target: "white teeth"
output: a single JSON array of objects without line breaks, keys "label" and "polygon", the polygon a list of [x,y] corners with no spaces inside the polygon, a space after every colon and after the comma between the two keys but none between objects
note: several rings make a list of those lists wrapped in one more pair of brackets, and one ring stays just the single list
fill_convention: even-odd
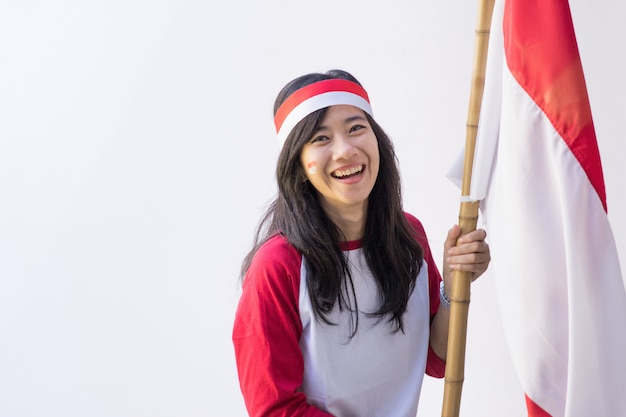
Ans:
[{"label": "white teeth", "polygon": [[349,169],[343,170],[337,170],[332,174],[337,177],[343,177],[351,175],[362,171],[363,167],[364,166],[357,166],[359,167],[354,167]]}]

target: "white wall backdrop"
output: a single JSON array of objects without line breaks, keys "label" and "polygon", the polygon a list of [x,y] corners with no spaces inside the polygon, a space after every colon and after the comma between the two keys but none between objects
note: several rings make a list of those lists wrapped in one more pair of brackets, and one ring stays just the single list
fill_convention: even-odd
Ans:
[{"label": "white wall backdrop", "polygon": [[[250,248],[254,227],[274,192],[274,167],[278,150],[271,117],[274,96],[287,81],[305,72],[344,68],[356,75],[368,89],[377,118],[395,140],[403,177],[406,209],[424,220],[435,253],[441,250],[445,233],[458,217],[458,192],[444,174],[464,140],[477,2],[373,1],[283,1],[116,0],[66,1],[4,0],[0,5],[0,417],[96,417],[245,416],[230,339],[233,315],[239,295],[238,276],[241,259]],[[626,260],[626,194],[620,182],[626,175],[622,149],[626,111],[626,2],[606,1],[571,1],[604,166],[609,212],[623,266]],[[504,341],[490,273],[473,287],[461,415],[469,416],[525,416],[523,399]],[[419,416],[439,416],[444,382],[427,378],[422,394]]]}]

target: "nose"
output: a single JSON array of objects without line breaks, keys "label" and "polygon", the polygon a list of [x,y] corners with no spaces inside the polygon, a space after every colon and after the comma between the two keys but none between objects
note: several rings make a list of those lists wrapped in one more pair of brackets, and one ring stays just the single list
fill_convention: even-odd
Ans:
[{"label": "nose", "polygon": [[354,144],[351,140],[351,138],[340,134],[338,134],[333,137],[333,158],[336,160],[340,160],[344,159],[349,160],[357,154],[357,149]]}]

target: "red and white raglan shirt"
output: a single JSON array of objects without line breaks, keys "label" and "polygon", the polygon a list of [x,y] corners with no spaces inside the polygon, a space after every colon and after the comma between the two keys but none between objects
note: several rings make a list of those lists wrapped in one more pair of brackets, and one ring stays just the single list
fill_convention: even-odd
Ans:
[{"label": "red and white raglan shirt", "polygon": [[377,285],[367,263],[359,241],[344,242],[342,248],[347,258],[358,303],[359,315],[358,332],[349,339],[353,325],[350,311],[334,309],[328,317],[333,326],[315,318],[306,282],[306,261],[282,235],[274,236],[259,249],[246,275],[234,323],[233,339],[241,389],[250,416],[257,417],[323,417],[415,417],[424,373],[440,378],[444,376],[445,364],[432,350],[429,343],[430,323],[439,306],[439,284],[441,278],[433,259],[422,225],[415,217],[407,214],[407,219],[422,238],[418,240],[424,251],[424,261],[403,317],[404,331],[394,332],[393,323],[366,315],[378,310],[380,301]]}]

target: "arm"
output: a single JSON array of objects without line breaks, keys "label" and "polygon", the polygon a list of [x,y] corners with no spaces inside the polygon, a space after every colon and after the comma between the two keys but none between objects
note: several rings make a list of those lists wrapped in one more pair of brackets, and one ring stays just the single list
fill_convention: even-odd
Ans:
[{"label": "arm", "polygon": [[[430,376],[437,378],[443,378],[445,373],[445,356],[441,357],[437,354],[433,348],[432,341],[432,334],[433,324],[438,312],[440,306],[439,291],[439,284],[442,279],[433,258],[426,234],[422,224],[418,219],[405,212],[406,217],[416,234],[415,237],[422,248],[424,252],[424,261],[428,268],[429,293],[430,307],[431,334],[425,373]],[[442,316],[438,319],[441,320]]]},{"label": "arm", "polygon": [[271,240],[259,250],[244,280],[243,290],[236,314],[233,332],[233,340],[241,390],[250,416],[257,417],[332,417],[332,416],[308,404],[304,393],[300,391],[304,367],[299,341],[302,330],[298,308],[300,263],[301,259],[297,252],[281,237]]},{"label": "arm", "polygon": [[[450,294],[454,270],[467,271],[471,272],[471,278],[472,282],[485,272],[490,262],[490,254],[489,247],[485,241],[486,232],[480,228],[460,237],[460,227],[455,225],[448,233],[444,246],[443,276],[445,293]],[[440,305],[431,325],[431,346],[436,354],[441,358],[445,359],[447,355],[448,331],[450,314],[448,309]]]}]

